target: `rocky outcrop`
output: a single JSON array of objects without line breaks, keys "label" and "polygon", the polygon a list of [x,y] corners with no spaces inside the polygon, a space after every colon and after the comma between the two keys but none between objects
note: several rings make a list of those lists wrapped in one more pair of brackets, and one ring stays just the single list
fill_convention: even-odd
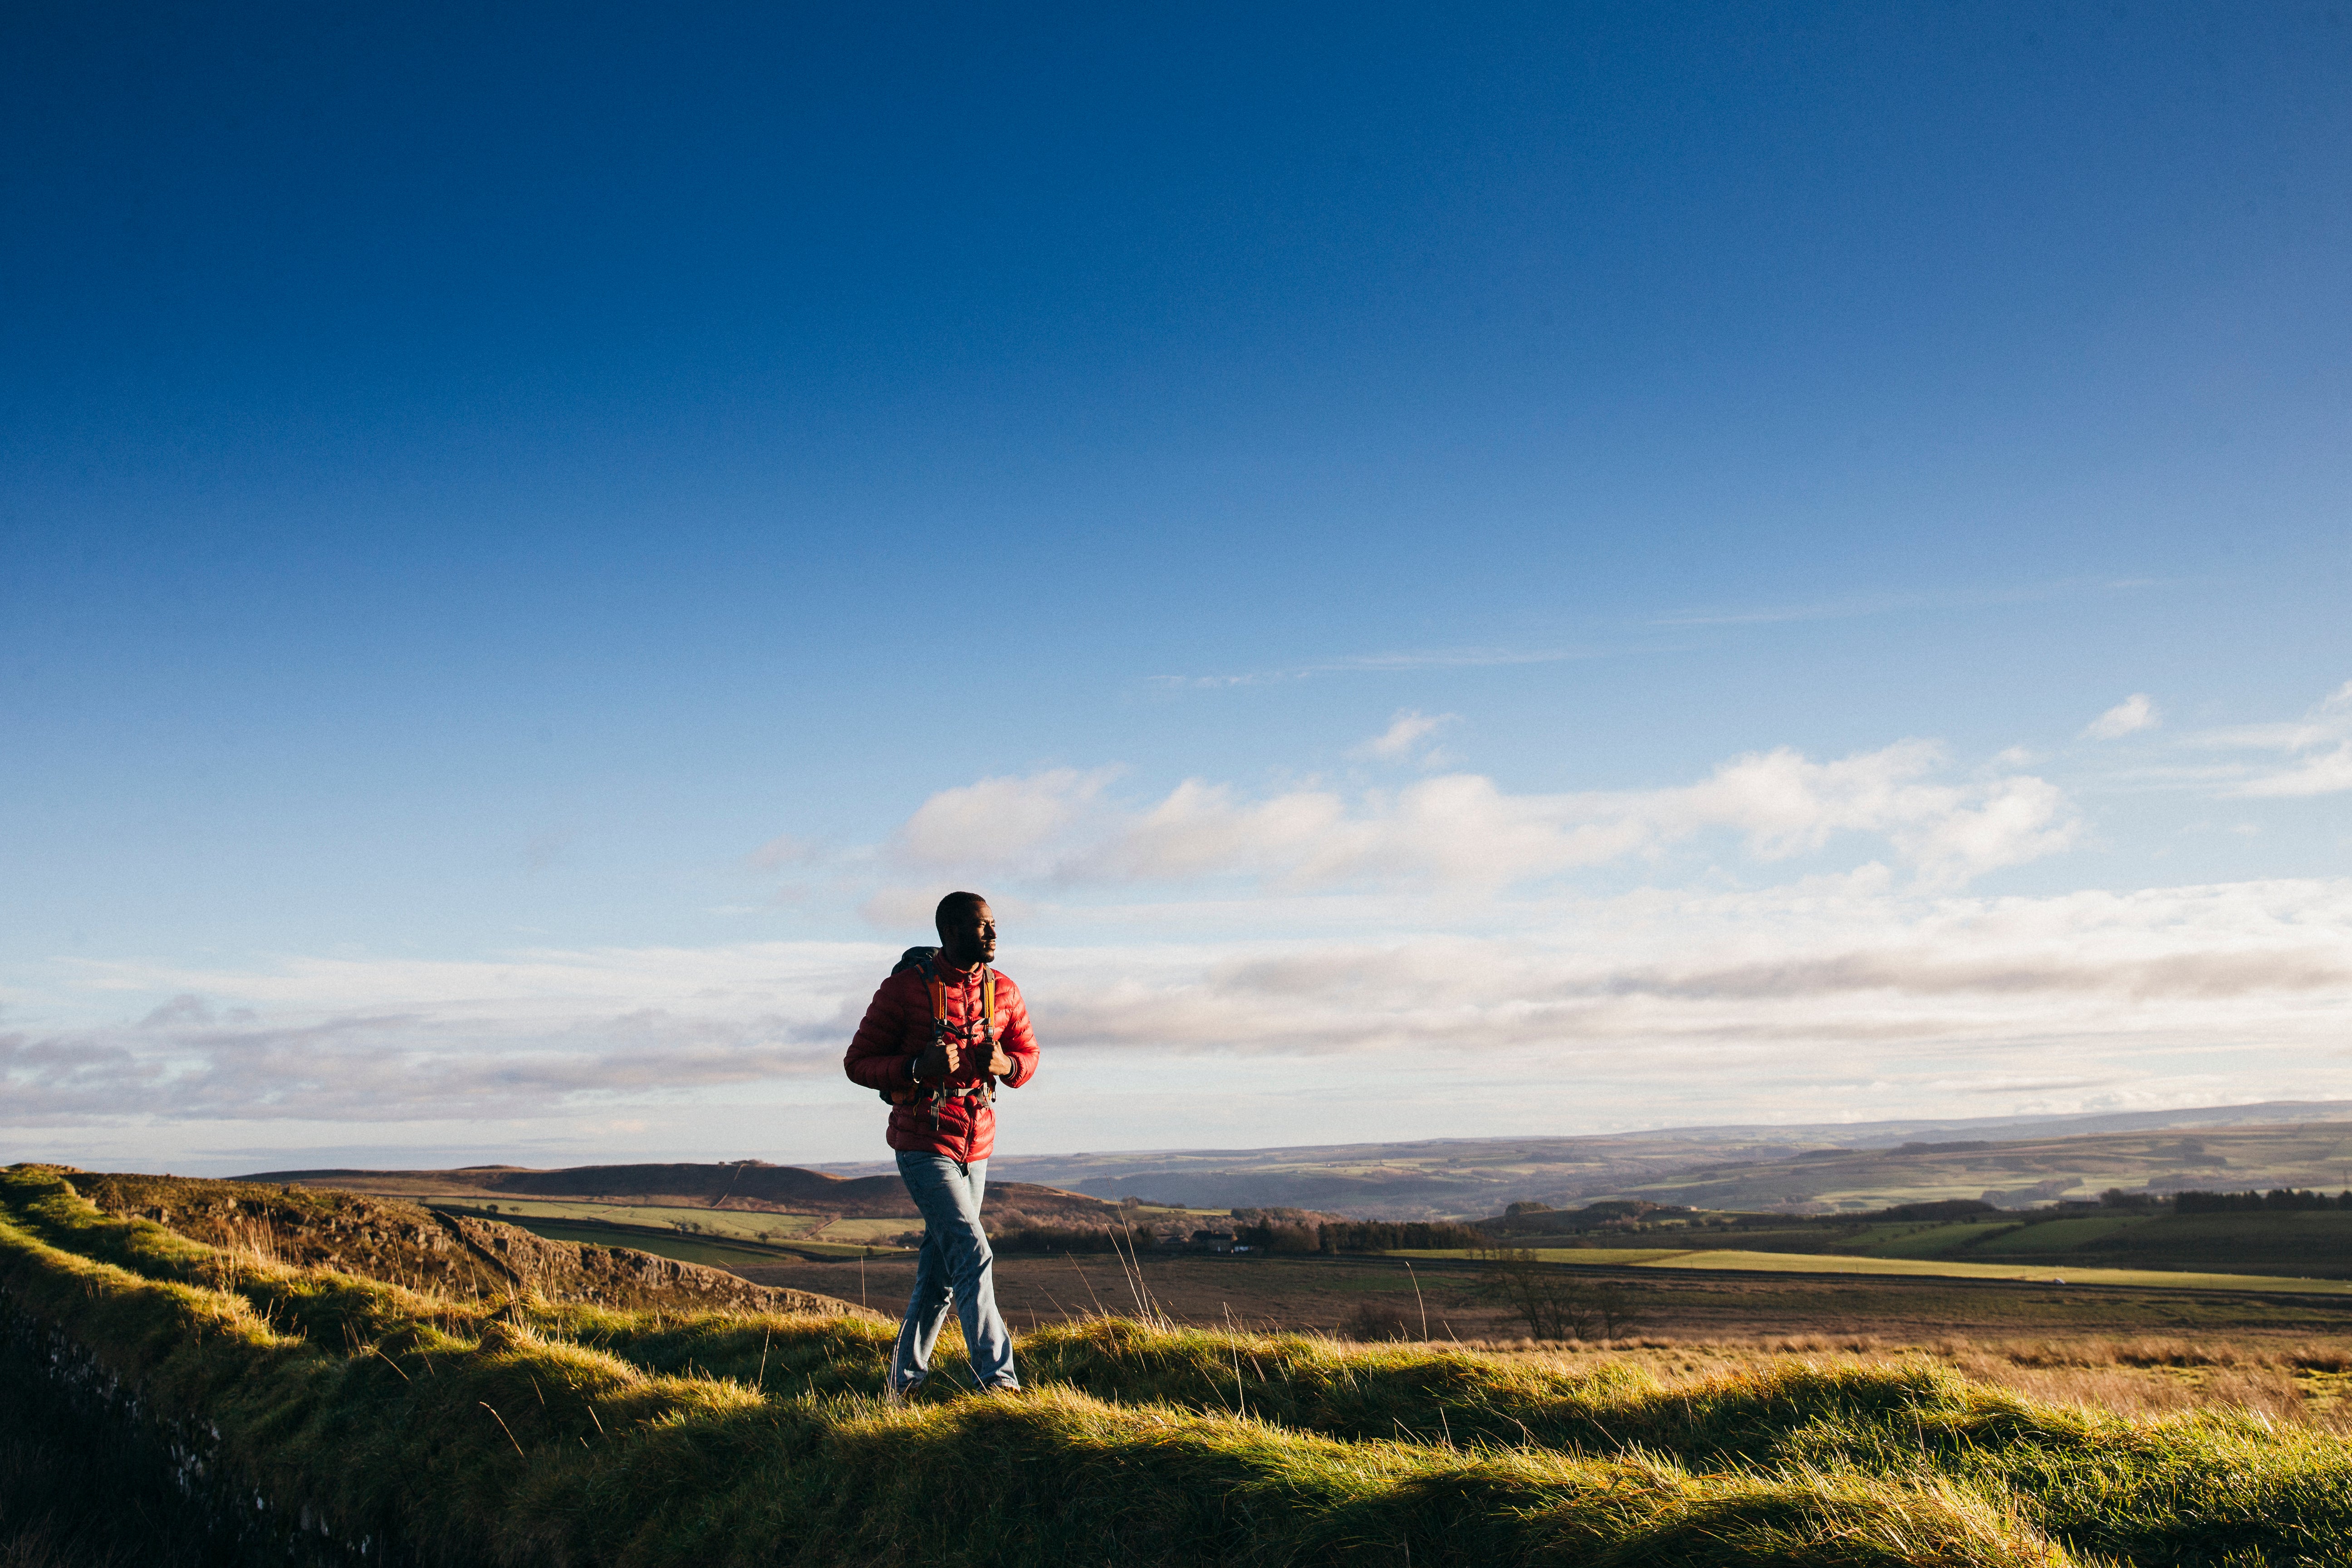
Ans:
[{"label": "rocky outcrop", "polygon": [[803,1290],[757,1285],[721,1269],[665,1258],[636,1250],[546,1239],[512,1226],[467,1215],[441,1213],[435,1215],[470,1252],[518,1287],[535,1290],[551,1300],[581,1300],[629,1309],[707,1310],[876,1317],[879,1315],[837,1299]]}]

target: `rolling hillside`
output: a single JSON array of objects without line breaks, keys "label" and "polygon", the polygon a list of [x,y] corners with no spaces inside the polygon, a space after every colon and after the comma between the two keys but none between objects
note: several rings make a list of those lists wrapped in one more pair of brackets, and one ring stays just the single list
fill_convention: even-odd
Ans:
[{"label": "rolling hillside", "polygon": [[[1051,1156],[1002,1155],[992,1167],[997,1174],[1107,1198],[1138,1195],[1156,1202],[1213,1208],[1288,1205],[1325,1210],[1360,1218],[1467,1218],[1526,1198],[1560,1205],[1603,1196],[1657,1196],[1710,1171],[1722,1190],[1666,1197],[1664,1201],[1740,1208],[1818,1204],[1867,1208],[1916,1198],[2016,1192],[2086,1173],[2053,1168],[1990,1169],[1972,1178],[1902,1161],[1871,1173],[1849,1165],[1787,1173],[1780,1163],[1828,1151],[1885,1154],[1907,1143],[2053,1142],[2074,1139],[2176,1131],[2194,1140],[2302,1123],[2352,1124],[2352,1101],[2312,1101],[2081,1115],[1686,1128],[1591,1136],[1423,1140],[1237,1150],[1108,1151]],[[2189,1184],[2212,1184],[2225,1171],[2237,1185],[2288,1172],[2147,1162],[2142,1175],[2190,1174]],[[853,1176],[885,1173],[877,1163],[830,1167]],[[2317,1175],[2295,1164],[2296,1185],[2314,1185]],[[1744,1190],[1737,1184],[1751,1165],[1760,1173]],[[1820,1181],[1823,1175],[1851,1184],[1851,1192]]]},{"label": "rolling hillside", "polygon": [[2111,1187],[2156,1194],[2194,1189],[2259,1190],[2284,1187],[2335,1191],[2352,1186],[2352,1121],[2337,1121],[2270,1126],[2090,1133],[2007,1141],[1979,1140],[1910,1142],[1893,1148],[1812,1150],[1775,1160],[1749,1160],[1693,1168],[1662,1179],[1629,1184],[1615,1195],[1709,1209],[1860,1212],[1925,1201],[1969,1199],[2014,1209],[2064,1199],[2088,1199]]}]

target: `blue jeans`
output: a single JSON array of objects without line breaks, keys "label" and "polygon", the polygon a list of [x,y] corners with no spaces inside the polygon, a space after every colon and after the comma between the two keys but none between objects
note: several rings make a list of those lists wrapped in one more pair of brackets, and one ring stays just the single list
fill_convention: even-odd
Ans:
[{"label": "blue jeans", "polygon": [[899,1172],[926,1223],[914,1286],[892,1356],[888,1377],[893,1389],[905,1390],[921,1383],[928,1374],[931,1354],[951,1302],[957,1309],[975,1377],[982,1386],[1019,1387],[1010,1337],[994,1301],[992,1253],[980,1218],[988,1162],[961,1163],[942,1154],[901,1151],[896,1155]]}]

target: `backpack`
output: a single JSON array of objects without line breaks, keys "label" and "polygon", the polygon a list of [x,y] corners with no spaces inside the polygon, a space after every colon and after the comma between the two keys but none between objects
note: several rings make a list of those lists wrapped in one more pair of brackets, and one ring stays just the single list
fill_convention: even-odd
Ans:
[{"label": "backpack", "polygon": [[[940,950],[929,945],[907,948],[890,972],[893,977],[912,967],[922,970],[932,1004],[933,1044],[945,1045],[950,1033],[946,1019],[944,984],[939,977],[935,961]],[[941,1105],[950,1098],[979,1097],[982,1106],[993,1105],[993,1079],[987,1079],[980,1085],[953,1090],[946,1079],[928,1090],[919,1086],[905,1089],[877,1091],[881,1099],[893,1105],[928,1103],[934,1128],[938,1127]],[[982,1000],[982,1042],[993,1046],[996,1039],[994,1026],[994,973],[984,964],[981,970]],[[967,1023],[962,1045],[969,1049],[971,1039]]]}]

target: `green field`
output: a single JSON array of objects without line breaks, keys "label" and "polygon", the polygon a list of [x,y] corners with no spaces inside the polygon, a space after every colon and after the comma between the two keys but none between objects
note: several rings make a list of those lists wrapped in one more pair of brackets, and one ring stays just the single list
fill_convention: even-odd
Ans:
[{"label": "green field", "polygon": [[2133,1268],[2176,1271],[2331,1277],[2352,1276],[2352,1211],[2321,1210],[2182,1215],[2160,1210],[2054,1216],[2027,1213],[1937,1225],[1880,1223],[1853,1226],[1823,1220],[1805,1228],[1759,1234],[1732,1232],[1742,1250],[1826,1252],[1867,1256],[2091,1268]]},{"label": "green field", "polygon": [[814,1238],[828,1242],[878,1245],[887,1238],[923,1229],[923,1221],[915,1217],[837,1218],[813,1234]]},{"label": "green field", "polygon": [[[1553,1247],[1528,1249],[1543,1261],[1593,1267],[1706,1269],[1771,1273],[1808,1273],[1948,1278],[2165,1289],[2228,1289],[2271,1293],[2286,1292],[2352,1296],[2352,1282],[2306,1278],[2064,1266],[1974,1263],[1938,1258],[1914,1258],[1728,1249],[1683,1250],[1651,1248]],[[1466,1248],[1399,1252],[1389,1256],[1463,1259],[1478,1256]]]},{"label": "green field", "polygon": [[2048,1269],[2069,1273],[2113,1269],[2340,1280],[2352,1279],[2352,1210],[2319,1209],[2179,1214],[2163,1208],[2000,1211],[1949,1221],[1893,1221],[1867,1216],[1770,1219],[1735,1215],[1670,1215],[1623,1228],[1562,1234],[1555,1227],[1577,1223],[1573,1214],[1541,1215],[1534,1226],[1512,1220],[1489,1231],[1505,1245],[1576,1250],[1645,1247],[1852,1257]]},{"label": "green field", "polygon": [[[2019,1227],[2014,1220],[2004,1217],[1979,1223],[1958,1223],[1925,1226],[1899,1224],[1870,1226],[1852,1240],[1824,1242],[1819,1233],[1790,1237],[1790,1250],[1821,1251],[1855,1251],[1884,1258],[1948,1258]],[[1742,1235],[1743,1250],[1777,1250],[1752,1245],[1755,1239]]]}]

